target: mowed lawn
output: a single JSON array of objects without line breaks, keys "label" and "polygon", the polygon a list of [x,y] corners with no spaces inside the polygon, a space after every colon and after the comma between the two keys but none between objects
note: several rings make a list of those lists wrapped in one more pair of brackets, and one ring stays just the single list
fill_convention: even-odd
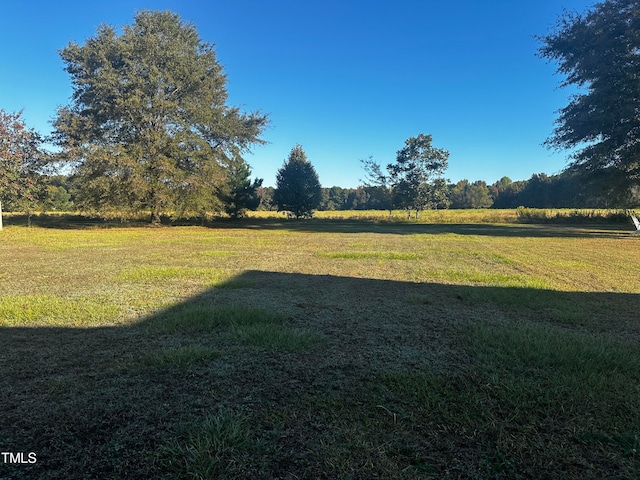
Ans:
[{"label": "mowed lawn", "polygon": [[52,228],[8,226],[0,234],[0,452],[24,453],[24,463],[0,462],[1,479],[240,478],[265,479],[339,478],[640,479],[640,238],[621,227],[490,224],[414,224],[318,219],[308,221],[251,219],[209,227],[118,227],[65,224]]}]

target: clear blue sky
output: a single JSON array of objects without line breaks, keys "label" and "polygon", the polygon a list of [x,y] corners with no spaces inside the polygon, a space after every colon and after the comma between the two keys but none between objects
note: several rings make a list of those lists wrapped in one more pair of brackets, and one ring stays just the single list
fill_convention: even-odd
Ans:
[{"label": "clear blue sky", "polygon": [[271,123],[263,138],[270,144],[256,147],[247,158],[255,175],[265,179],[265,185],[274,185],[276,174],[293,146],[300,143],[318,172],[322,186],[356,187],[364,176],[358,159],[370,157],[384,165],[394,160],[405,139],[423,132],[433,134],[433,145],[451,152],[446,177],[453,181],[481,179],[491,183],[505,175],[514,180],[528,179],[532,173],[557,173],[566,166],[567,154],[550,152],[540,145],[552,130],[557,110],[566,104],[570,92],[557,87],[563,78],[554,74],[556,68],[535,56],[539,44],[532,36],[548,33],[564,9],[584,11],[595,2],[583,0],[500,1],[362,0],[203,0],[15,1],[6,0],[0,18],[0,108],[10,111],[23,110],[28,125],[46,135],[57,107],[68,103],[72,85],[57,52],[71,41],[82,43],[103,23],[119,27],[131,23],[136,9],[170,10],[197,26],[202,40],[215,44],[218,57],[228,76],[229,103],[250,111],[259,110],[270,115]]}]

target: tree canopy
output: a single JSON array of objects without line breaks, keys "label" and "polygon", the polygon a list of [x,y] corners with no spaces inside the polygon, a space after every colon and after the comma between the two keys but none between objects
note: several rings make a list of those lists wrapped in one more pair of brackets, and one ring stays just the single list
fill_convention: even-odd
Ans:
[{"label": "tree canopy", "polygon": [[258,112],[247,114],[227,105],[226,76],[217,60],[213,46],[201,40],[194,26],[183,22],[176,14],[170,12],[142,11],[136,14],[132,25],[124,27],[120,35],[113,27],[104,25],[82,45],[72,42],[60,52],[72,82],[73,92],[71,104],[60,109],[54,124],[56,128],[55,138],[63,150],[61,157],[75,164],[74,175],[78,189],[76,202],[85,208],[148,209],[156,222],[161,212],[168,209],[199,210],[215,202],[214,193],[226,178],[222,166],[230,155],[248,150],[253,144],[263,143],[259,137],[268,122],[267,117]]},{"label": "tree canopy", "polygon": [[274,194],[274,201],[277,205],[278,210],[291,212],[297,218],[307,217],[311,216],[314,210],[318,208],[322,200],[321,186],[315,168],[307,159],[306,154],[300,145],[296,145],[291,151],[282,168],[277,172],[276,181],[276,188]]},{"label": "tree canopy", "polygon": [[16,211],[22,211],[30,213],[35,207],[44,189],[41,179],[42,170],[47,157],[41,147],[42,143],[42,138],[36,131],[27,127],[25,122],[22,118],[22,112],[10,113],[0,108],[0,200],[6,208]]},{"label": "tree canopy", "polygon": [[558,72],[566,76],[561,86],[576,86],[579,90],[559,112],[554,131],[546,143],[552,148],[577,149],[570,166],[577,171],[601,176],[620,189],[628,192],[629,188],[640,181],[640,6],[636,0],[609,0],[597,4],[585,13],[564,13],[552,33],[538,38],[544,43],[539,50],[539,56],[556,62]]},{"label": "tree canopy", "polygon": [[431,145],[432,139],[431,135],[420,134],[416,137],[411,137],[405,141],[405,146],[397,152],[396,162],[388,165],[387,167],[395,205],[408,210],[415,210],[416,214],[423,209],[436,206],[438,198],[442,196],[441,188],[446,188],[445,182],[436,182],[435,180],[442,176],[448,165],[449,153],[443,149],[436,148]]},{"label": "tree canopy", "polygon": [[406,209],[409,213],[414,210],[417,218],[419,211],[428,208],[446,208],[449,203],[449,187],[442,176],[448,165],[449,151],[431,146],[432,139],[431,135],[420,134],[416,137],[411,137],[406,140],[403,148],[397,152],[395,163],[389,163],[386,168],[387,174],[383,173],[381,166],[370,157],[365,160],[360,160],[363,166],[366,177],[363,183],[367,188],[376,188],[380,203],[389,210],[390,216],[393,208]]},{"label": "tree canopy", "polygon": [[470,183],[467,179],[463,179],[455,184],[451,189],[450,194],[451,207],[455,209],[476,208],[487,208],[491,206],[493,201],[490,195],[489,188],[486,182],[480,180]]}]

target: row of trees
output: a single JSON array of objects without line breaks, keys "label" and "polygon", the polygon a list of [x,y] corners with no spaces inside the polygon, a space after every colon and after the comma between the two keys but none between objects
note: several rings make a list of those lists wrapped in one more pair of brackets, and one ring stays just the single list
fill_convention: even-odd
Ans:
[{"label": "row of trees", "polygon": [[[420,135],[408,139],[397,155],[396,163],[387,165],[385,171],[370,158],[362,161],[367,179],[359,188],[321,187],[317,174],[300,144],[294,147],[277,175],[277,187],[262,187],[262,179],[250,179],[252,169],[241,159],[226,165],[226,181],[220,184],[216,191],[218,208],[233,217],[241,216],[248,210],[260,209],[289,211],[295,217],[309,217],[314,210],[388,210],[400,208],[417,212],[425,208],[514,208],[520,206],[544,208],[557,207],[611,207],[616,196],[611,193],[611,184],[605,181],[595,182],[587,176],[569,170],[559,175],[534,174],[529,180],[512,182],[507,176],[490,185],[481,180],[470,182],[465,179],[454,184],[448,183],[441,177],[447,164],[448,152],[432,147],[430,135]],[[0,143],[5,161],[1,162],[0,191],[5,201],[5,209],[30,213],[36,210],[71,210],[82,204],[83,189],[77,189],[77,178],[43,174],[52,158],[39,147],[43,139],[34,131],[26,127],[20,113],[10,114],[0,110]],[[632,201],[640,202],[640,191],[631,189]]]},{"label": "row of trees", "polygon": [[[287,210],[300,217],[309,216],[313,210],[385,210],[389,208],[389,200],[393,198],[389,191],[379,186],[361,186],[356,188],[330,187],[321,187],[314,169],[300,146],[295,146],[291,156],[295,159],[304,159],[306,166],[289,167],[279,172],[281,180],[278,197],[274,187],[263,187],[260,179],[249,180],[250,171],[249,167],[228,173],[232,181],[220,198],[225,212],[233,217],[240,217],[248,210]],[[535,174],[528,180],[514,181],[505,176],[491,185],[481,180],[471,182],[465,179],[453,184],[445,184],[440,201],[432,206],[441,209],[514,208],[521,206],[536,208],[607,208],[616,206],[606,184],[597,185],[569,172],[557,175]],[[76,209],[74,201],[75,193],[68,177],[57,175],[51,176],[36,174],[29,185],[35,186],[28,196],[13,194],[4,196],[8,200],[3,205],[6,210],[28,212],[72,211]],[[632,204],[640,203],[640,190],[634,189],[632,193]],[[305,169],[312,173],[300,177],[295,169]],[[16,192],[21,182],[12,185],[12,191]],[[296,208],[297,198],[301,198],[300,205],[307,208]],[[295,193],[296,189],[304,193],[300,196]]]},{"label": "row of trees", "polygon": [[[490,185],[481,180],[471,182],[465,179],[455,183],[447,183],[443,188],[442,195],[433,208],[444,209],[515,208],[522,206],[532,208],[612,208],[617,206],[606,184],[589,183],[585,178],[568,173],[550,176],[542,173],[534,174],[527,180],[513,181],[506,176]],[[321,188],[321,200],[317,206],[317,210],[387,210],[389,206],[390,191],[377,186],[360,186],[356,188],[346,188],[334,186]],[[263,187],[256,190],[259,201],[259,209],[277,211],[278,205],[274,199],[275,187]],[[640,190],[632,189],[630,204],[640,204]]]},{"label": "row of trees", "polygon": [[[149,211],[151,221],[158,222],[163,212],[182,217],[201,216],[213,211],[225,211],[233,217],[259,205],[262,179],[250,180],[251,171],[243,156],[253,145],[265,143],[260,137],[268,124],[268,117],[260,112],[245,113],[227,103],[226,79],[212,45],[201,41],[195,28],[170,12],[140,11],[121,33],[104,25],[82,45],[71,42],[60,54],[72,81],[71,103],[59,109],[54,121],[55,132],[47,141],[57,146],[56,154],[42,150],[43,137],[25,125],[20,113],[0,112],[0,205],[28,212],[47,201],[62,205],[70,189],[76,209],[121,213]],[[556,63],[565,80],[562,85],[579,87],[567,106],[561,110],[553,133],[547,141],[548,147],[575,150],[570,167],[560,176],[535,175],[526,182],[511,182],[506,177],[493,185],[464,181],[449,186],[443,177],[448,161],[448,151],[431,146],[432,136],[422,134],[408,139],[394,161],[383,168],[370,158],[363,161],[366,179],[347,204],[383,209],[402,208],[417,215],[425,208],[543,206],[622,206],[637,203],[640,180],[640,55],[640,11],[635,0],[606,0],[584,13],[564,13],[553,32],[541,38],[540,56]],[[279,173],[272,201],[276,207],[303,218],[323,204],[323,194],[315,171],[300,146],[295,147]],[[69,172],[68,188],[47,181],[55,168]],[[345,203],[337,194],[325,199],[325,208],[341,208]]]}]

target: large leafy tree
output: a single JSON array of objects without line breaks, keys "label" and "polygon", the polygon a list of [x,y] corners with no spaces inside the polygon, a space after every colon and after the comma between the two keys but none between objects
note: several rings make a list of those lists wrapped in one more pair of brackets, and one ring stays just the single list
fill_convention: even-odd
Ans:
[{"label": "large leafy tree", "polygon": [[397,152],[396,162],[388,165],[389,179],[392,190],[395,205],[408,211],[414,210],[417,218],[419,211],[437,206],[444,182],[440,181],[448,165],[449,154],[446,150],[432,147],[432,135],[420,134],[416,137],[411,137],[405,141],[405,146]]},{"label": "large leafy tree", "polygon": [[1,216],[1,207],[16,211],[23,211],[30,214],[36,206],[44,189],[42,178],[42,169],[46,160],[46,155],[42,148],[42,138],[35,130],[27,127],[22,117],[22,112],[9,113],[0,108],[0,229],[2,225]]},{"label": "large leafy tree", "polygon": [[142,11],[136,14],[132,25],[124,27],[120,34],[112,27],[103,25],[83,46],[72,42],[60,52],[71,79],[73,92],[71,104],[59,110],[55,122],[57,142],[63,147],[62,157],[75,163],[75,178],[78,189],[76,202],[86,208],[126,210],[148,209],[156,222],[163,210],[203,210],[214,202],[213,193],[225,178],[223,166],[233,152],[248,150],[253,144],[262,143],[259,137],[267,123],[267,117],[257,112],[248,114],[227,105],[226,76],[217,60],[213,46],[201,40],[194,26],[183,22],[176,14],[170,12]]},{"label": "large leafy tree", "polygon": [[446,150],[432,147],[432,135],[420,134],[416,137],[410,137],[405,142],[405,146],[397,152],[395,163],[391,163],[386,166],[386,173],[382,172],[382,167],[370,157],[365,160],[361,160],[366,176],[362,183],[367,187],[374,188],[378,194],[378,201],[388,210],[391,218],[393,208],[399,208],[406,209],[410,217],[411,209],[415,211],[416,219],[421,210],[428,208],[445,208],[449,205],[448,196],[448,186],[442,176],[448,165],[449,154]]},{"label": "large leafy tree", "polygon": [[296,145],[291,151],[282,168],[277,172],[276,181],[276,188],[274,192],[274,201],[280,211],[289,211],[297,218],[310,217],[319,206],[322,200],[322,193],[319,179],[314,167],[307,159],[306,154],[300,145]]},{"label": "large leafy tree", "polygon": [[555,29],[548,35],[539,37],[543,44],[539,51],[540,56],[556,63],[558,72],[566,77],[561,86],[573,86],[578,88],[578,92],[570,98],[569,104],[560,110],[553,133],[546,142],[549,147],[563,149],[575,149],[570,166],[576,171],[606,179],[610,187],[627,194],[630,188],[640,180],[640,6],[637,0],[609,0],[595,5],[585,13],[566,13],[561,16]]}]

